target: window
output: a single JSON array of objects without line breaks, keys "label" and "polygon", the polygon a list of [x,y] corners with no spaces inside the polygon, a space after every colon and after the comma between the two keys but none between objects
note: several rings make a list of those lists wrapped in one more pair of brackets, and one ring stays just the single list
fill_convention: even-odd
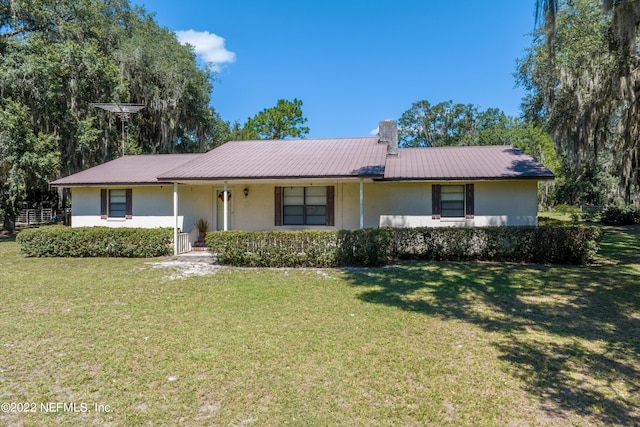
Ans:
[{"label": "window", "polygon": [[446,186],[442,186],[441,191],[441,217],[445,218],[452,217],[464,217],[464,196],[465,190],[464,185],[448,185]]},{"label": "window", "polygon": [[115,218],[124,218],[126,210],[126,191],[123,189],[119,189],[117,190],[109,190],[109,211],[108,216]]},{"label": "window", "polygon": [[432,187],[432,219],[449,218],[465,218],[469,219],[474,217],[474,184],[458,185],[444,185],[434,184]]},{"label": "window", "polygon": [[334,197],[334,187],[330,186],[313,186],[311,187],[276,187],[275,192],[276,204],[275,221],[275,225],[334,225],[333,214],[334,205],[333,201]]},{"label": "window", "polygon": [[132,189],[101,189],[101,219],[114,218],[119,218],[132,219]]}]

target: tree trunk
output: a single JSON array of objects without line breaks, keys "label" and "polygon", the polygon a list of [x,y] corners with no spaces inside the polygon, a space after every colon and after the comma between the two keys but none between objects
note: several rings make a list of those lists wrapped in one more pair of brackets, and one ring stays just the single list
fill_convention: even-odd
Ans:
[{"label": "tree trunk", "polygon": [[10,235],[11,233],[12,235],[15,230],[16,215],[9,215],[8,214],[4,216],[4,218],[3,227],[5,231],[8,231]]}]

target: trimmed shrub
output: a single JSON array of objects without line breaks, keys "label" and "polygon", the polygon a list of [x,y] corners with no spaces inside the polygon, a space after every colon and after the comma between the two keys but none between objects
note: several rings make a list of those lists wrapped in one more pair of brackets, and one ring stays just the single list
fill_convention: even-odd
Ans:
[{"label": "trimmed shrub", "polygon": [[[356,266],[371,266],[382,265],[392,260],[502,261],[553,264],[586,264],[595,257],[602,234],[601,229],[587,226],[533,226],[527,227],[378,228],[359,230],[301,231],[271,231],[259,232],[233,231],[208,233],[206,238],[209,249],[218,255],[219,263],[239,266],[270,267],[327,267],[347,265]],[[172,254],[172,229],[112,228],[101,227],[73,228],[62,226],[48,226],[24,230],[17,237],[21,252],[29,256],[88,257],[154,257]]]},{"label": "trimmed shrub", "polygon": [[218,254],[218,261],[223,264],[238,266],[265,267],[328,267],[337,265],[337,231],[271,231],[259,232],[237,231],[209,232],[206,237],[207,245],[212,252]]},{"label": "trimmed shrub", "polygon": [[326,267],[346,265],[357,266],[371,266],[382,265],[391,260],[501,261],[552,264],[584,264],[590,262],[597,252],[602,233],[599,228],[584,226],[533,226],[529,227],[423,228],[381,228],[357,230],[323,231],[274,231],[256,232],[232,231],[211,233],[207,234],[207,243],[211,251],[218,254],[219,263],[238,266],[289,267]]},{"label": "trimmed shrub", "polygon": [[17,237],[17,241],[21,246],[21,252],[29,256],[46,257],[154,257],[172,254],[172,242],[173,230],[166,228],[147,229],[143,228],[117,228],[97,227],[73,228],[57,225],[23,230]]},{"label": "trimmed shrub", "polygon": [[374,266],[386,264],[391,254],[389,249],[392,245],[394,229],[386,228],[371,228],[373,229],[349,230],[342,230],[337,232],[337,255],[336,259],[337,265],[364,266]]},{"label": "trimmed shrub", "polygon": [[530,227],[485,227],[463,228],[422,228],[394,229],[391,253],[392,258],[403,259],[461,261],[475,260],[565,264],[584,264],[592,260],[596,253],[601,236],[601,230],[594,227],[576,226],[550,227],[546,226]]},{"label": "trimmed shrub", "polygon": [[605,225],[616,225],[614,226],[630,225],[640,223],[640,209],[628,207],[623,208],[614,206],[611,206],[602,211],[601,216],[601,222]]}]

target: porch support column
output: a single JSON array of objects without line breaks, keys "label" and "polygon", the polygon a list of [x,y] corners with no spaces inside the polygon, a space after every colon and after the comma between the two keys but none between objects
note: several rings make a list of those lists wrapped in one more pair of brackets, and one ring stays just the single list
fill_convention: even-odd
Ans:
[{"label": "porch support column", "polygon": [[227,181],[224,182],[223,203],[223,212],[224,210],[223,217],[224,215],[223,224],[223,230],[226,231],[228,230],[228,198],[229,200],[228,193],[228,188]]},{"label": "porch support column", "polygon": [[178,256],[178,183],[174,182],[173,187],[173,202],[174,224],[174,256]]},{"label": "porch support column", "polygon": [[362,229],[364,228],[364,183],[362,178],[360,178],[359,187],[359,213],[360,211],[359,220],[359,228]]}]

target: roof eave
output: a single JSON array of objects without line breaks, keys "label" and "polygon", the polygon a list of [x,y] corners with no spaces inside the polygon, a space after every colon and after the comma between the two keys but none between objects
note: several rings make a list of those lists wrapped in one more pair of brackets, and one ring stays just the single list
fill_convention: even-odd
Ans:
[{"label": "roof eave", "polygon": [[384,177],[379,180],[382,181],[397,182],[402,181],[427,182],[458,181],[535,181],[550,181],[555,179],[555,176],[512,176],[486,177],[471,176],[467,177],[396,177],[390,178]]},{"label": "roof eave", "polygon": [[75,187],[95,187],[118,186],[146,186],[167,185],[173,183],[166,181],[158,181],[154,182],[85,182],[63,183],[59,183],[53,182],[48,185],[54,187],[68,188]]},{"label": "roof eave", "polygon": [[181,181],[179,182],[188,181],[228,181],[251,180],[284,180],[307,179],[347,179],[351,178],[376,179],[382,178],[383,174],[367,175],[342,175],[337,174],[333,175],[306,175],[284,176],[233,176],[211,177],[162,177],[162,181],[174,182]]}]

